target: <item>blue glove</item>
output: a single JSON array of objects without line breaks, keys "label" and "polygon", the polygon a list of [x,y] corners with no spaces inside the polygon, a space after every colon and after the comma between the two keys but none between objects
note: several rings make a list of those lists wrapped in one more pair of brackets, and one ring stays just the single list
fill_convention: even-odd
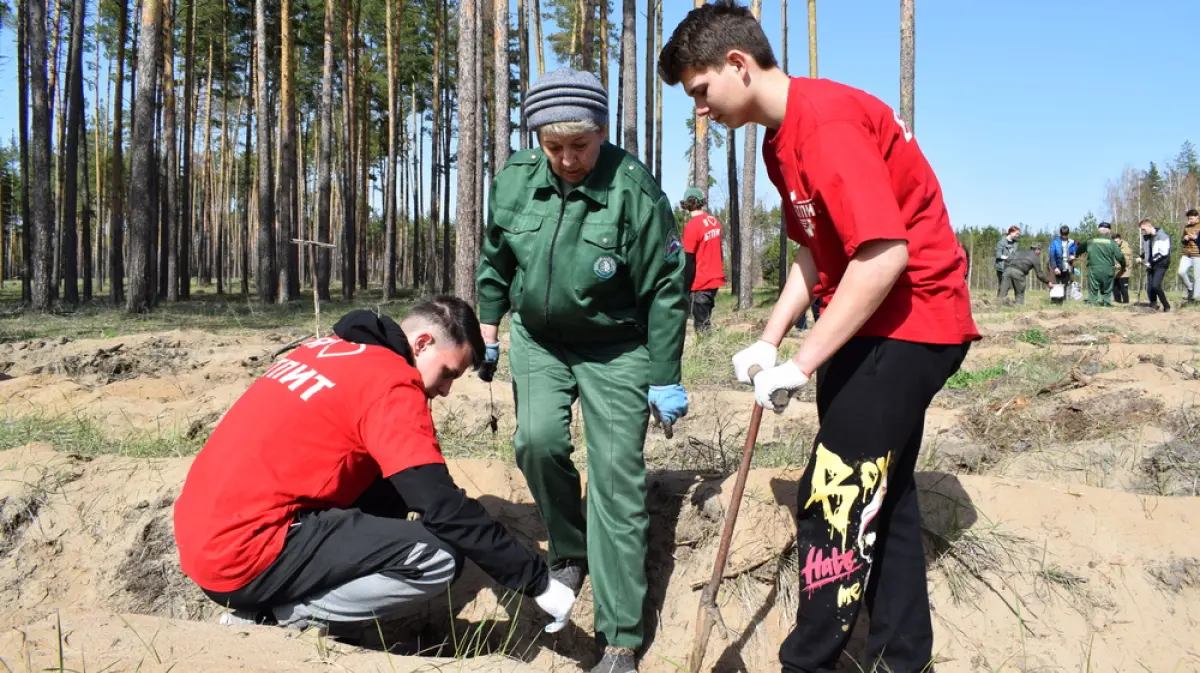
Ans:
[{"label": "blue glove", "polygon": [[478,377],[485,382],[491,382],[494,376],[498,363],[500,351],[500,345],[498,341],[497,343],[485,344],[485,350],[484,359],[478,370]]},{"label": "blue glove", "polygon": [[664,425],[672,425],[679,419],[687,415],[688,409],[688,398],[684,387],[680,384],[660,386],[650,386],[648,396],[649,405],[657,412],[658,417]]}]

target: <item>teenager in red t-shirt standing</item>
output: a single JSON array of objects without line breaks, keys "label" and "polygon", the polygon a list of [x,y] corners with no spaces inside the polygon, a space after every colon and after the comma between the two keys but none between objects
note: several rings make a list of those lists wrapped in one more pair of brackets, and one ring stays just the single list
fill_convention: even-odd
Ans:
[{"label": "teenager in red t-shirt standing", "polygon": [[711,330],[711,318],[718,289],[726,282],[722,253],[722,225],[718,219],[705,211],[706,203],[702,192],[694,186],[685,190],[680,207],[689,212],[691,217],[684,227],[683,236],[683,249],[686,255],[685,272],[685,287],[689,288],[694,327],[698,333]]},{"label": "teenager in red t-shirt standing", "polygon": [[[668,84],[682,83],[699,114],[734,128],[753,122],[767,127],[762,157],[782,198],[789,236],[801,245],[783,291],[760,341],[732,358],[737,379],[749,383],[751,366],[764,368],[753,380],[757,403],[772,410],[771,393],[798,390],[819,370],[817,400],[820,427],[810,462],[800,484],[797,522],[801,593],[796,626],[780,648],[783,671],[834,671],[864,600],[872,621],[865,662],[901,673],[926,670],[932,660],[932,632],[914,472],[928,404],[962,362],[978,333],[971,315],[962,251],[952,231],[937,179],[905,123],[883,102],[861,91],[831,81],[789,77],[780,70],[760,25],[747,9],[727,0],[692,10],[660,53],[659,73]],[[777,366],[777,345],[816,296],[826,300],[821,317],[794,357]]]},{"label": "teenager in red t-shirt standing", "polygon": [[364,622],[407,612],[443,593],[460,572],[467,557],[504,587],[527,594],[556,620],[547,630],[564,627],[574,601],[573,591],[552,578],[543,559],[529,552],[451,480],[436,436],[427,400],[448,394],[454,380],[483,361],[484,346],[472,307],[456,297],[441,297],[416,304],[400,324],[365,309],[349,313],[332,328],[336,335],[309,340],[273,364],[231,407],[193,462],[174,510],[174,527],[182,570],[212,599],[235,611],[222,617],[223,624],[272,623],[302,628],[316,624]]}]

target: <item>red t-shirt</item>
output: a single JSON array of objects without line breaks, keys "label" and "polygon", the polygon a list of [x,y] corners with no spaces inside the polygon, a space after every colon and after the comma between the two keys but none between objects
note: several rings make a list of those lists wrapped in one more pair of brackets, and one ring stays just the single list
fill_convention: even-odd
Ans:
[{"label": "red t-shirt", "polygon": [[709,214],[702,214],[691,218],[684,227],[683,242],[684,253],[695,255],[696,270],[690,291],[700,291],[718,288],[726,282],[724,271],[722,253],[721,224],[718,219]]},{"label": "red t-shirt", "polygon": [[356,344],[334,337],[312,339],[273,364],[233,405],[194,460],[173,513],[182,570],[205,590],[223,592],[240,589],[266,569],[278,556],[295,513],[301,509],[347,508],[375,480],[418,465],[444,463],[419,372],[396,353],[381,346]]},{"label": "red t-shirt", "polygon": [[829,303],[836,302],[836,288],[859,245],[874,240],[906,240],[909,263],[882,304],[857,333],[861,336],[879,336],[929,344],[957,344],[980,338],[971,314],[969,294],[965,281],[966,260],[952,230],[937,178],[900,116],[880,100],[860,90],[824,79],[792,78],[785,117],[779,131],[768,131],[762,150],[768,173],[781,195],[789,237],[810,250],[820,277],[814,294]]}]

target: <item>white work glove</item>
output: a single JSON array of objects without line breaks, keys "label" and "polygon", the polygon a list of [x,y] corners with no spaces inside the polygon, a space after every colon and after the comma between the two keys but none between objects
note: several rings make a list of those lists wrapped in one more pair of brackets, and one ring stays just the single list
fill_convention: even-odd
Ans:
[{"label": "white work glove", "polygon": [[735,376],[739,382],[747,384],[753,383],[748,371],[755,365],[765,371],[775,366],[777,355],[777,348],[766,342],[761,340],[734,355],[732,359]]},{"label": "white work glove", "polygon": [[569,621],[576,597],[573,591],[559,580],[551,579],[546,590],[535,598],[535,601],[540,608],[554,618],[553,622],[545,627],[544,631],[548,633],[555,633],[563,629]]},{"label": "white work glove", "polygon": [[[764,370],[754,378],[755,399],[757,403],[765,409],[781,413],[787,405],[787,401],[795,391],[802,387],[809,381],[809,377],[796,365],[794,361],[789,359],[784,364]],[[771,398],[779,391],[786,391],[787,397],[777,406]]]}]

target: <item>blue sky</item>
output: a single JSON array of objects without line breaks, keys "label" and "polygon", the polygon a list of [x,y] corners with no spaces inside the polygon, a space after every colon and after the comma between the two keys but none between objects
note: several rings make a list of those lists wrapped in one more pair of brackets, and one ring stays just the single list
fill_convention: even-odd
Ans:
[{"label": "blue sky", "polygon": [[[1173,157],[1185,139],[1200,144],[1200,40],[1193,36],[1200,25],[1200,3],[1193,0],[1149,0],[1131,4],[1116,1],[1014,0],[1002,3],[973,0],[916,0],[916,65],[915,134],[941,181],[954,226],[1023,223],[1034,230],[1079,221],[1089,209],[1104,217],[1104,186],[1127,166],[1143,167]],[[894,0],[818,0],[819,75],[863,89],[898,106],[899,76],[898,2]],[[691,116],[691,102],[679,88],[664,88],[664,188],[673,200],[681,196],[687,180],[685,119]],[[0,34],[0,137],[6,141],[16,130],[15,32]],[[808,74],[806,1],[790,0],[789,72]],[[727,193],[724,150],[714,150],[711,162],[717,183],[710,194],[714,205],[720,207]],[[778,55],[781,46],[779,2],[766,0],[762,19]],[[667,37],[693,4],[688,0],[665,0],[664,32]],[[756,195],[764,204],[775,205],[780,200],[759,166]],[[638,47],[643,47],[645,0],[639,0]],[[610,78],[616,115],[616,64]],[[615,1],[614,24],[619,26],[620,3]]]}]

